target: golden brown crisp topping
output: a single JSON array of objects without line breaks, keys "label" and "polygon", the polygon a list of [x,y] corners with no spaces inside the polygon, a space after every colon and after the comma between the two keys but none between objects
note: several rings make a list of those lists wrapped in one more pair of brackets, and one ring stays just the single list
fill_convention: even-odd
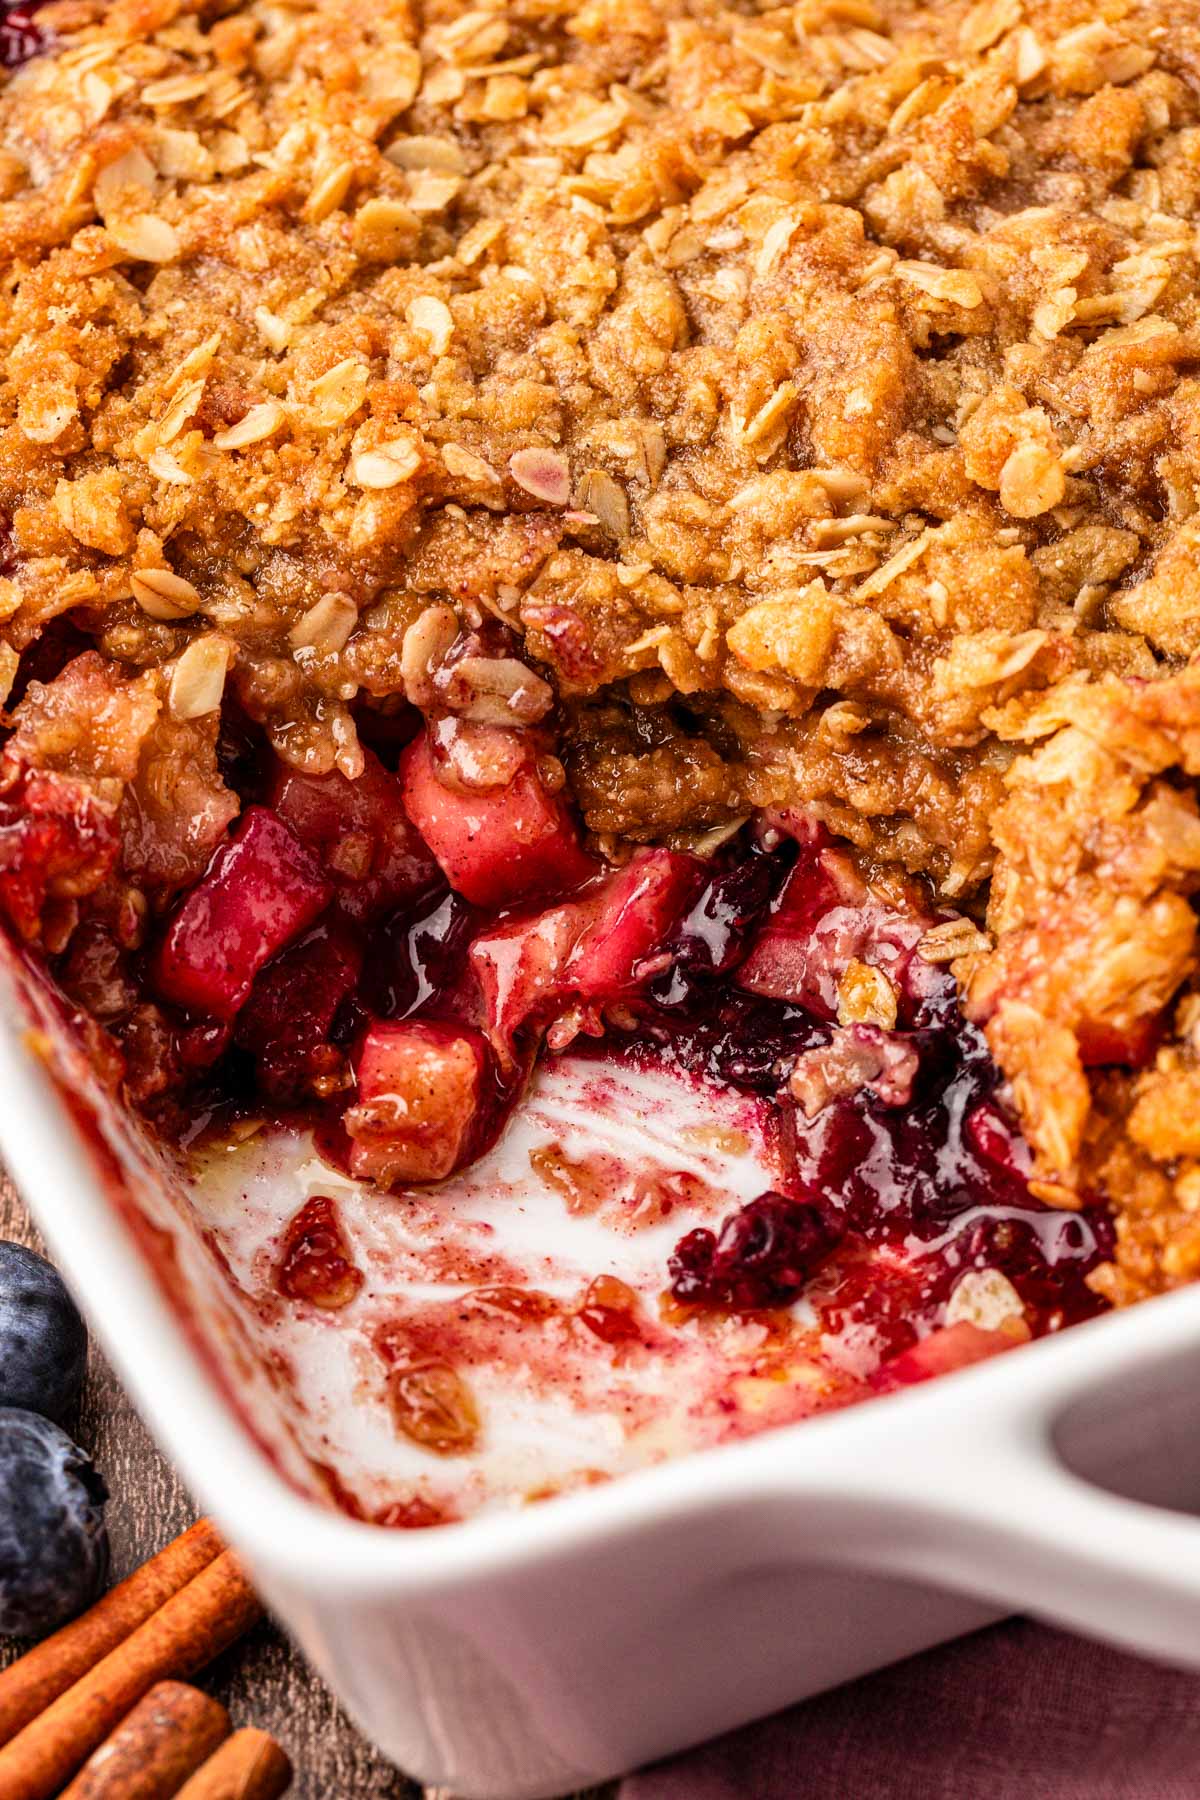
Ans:
[{"label": "golden brown crisp topping", "polygon": [[[956,964],[1020,1103],[1047,1194],[1101,1189],[1124,1212],[1111,1294],[1124,1300],[1200,1271],[1200,1147],[1181,1126],[1200,1080],[1194,972],[1200,633],[1199,22],[1175,0],[814,0],[758,9],[711,0],[426,0],[252,0],[219,9],[185,0],[58,0],[43,11],[58,40],[0,89],[0,507],[10,516],[12,555],[0,585],[0,679],[51,618],[67,612],[128,675],[121,701],[165,739],[191,733],[207,770],[212,709],[229,690],[289,761],[314,771],[361,766],[352,709],[432,685],[455,630],[502,620],[531,659],[457,671],[468,716],[490,719],[517,696],[533,719],[558,695],[567,773],[595,833],[694,842],[765,805],[802,806],[881,864],[924,874],[942,898],[983,907],[993,936],[931,942],[927,954]],[[847,1018],[886,1018],[886,994],[847,993]],[[225,805],[208,771],[209,822]]]}]

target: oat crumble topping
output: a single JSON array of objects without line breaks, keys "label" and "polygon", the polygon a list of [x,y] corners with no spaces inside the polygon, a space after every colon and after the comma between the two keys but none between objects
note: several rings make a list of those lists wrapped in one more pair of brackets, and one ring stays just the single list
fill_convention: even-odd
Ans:
[{"label": "oat crumble topping", "polygon": [[[0,89],[0,505],[11,524],[0,601],[3,683],[53,620],[67,614],[99,651],[17,705],[7,766],[69,775],[121,820],[126,909],[157,909],[199,873],[239,806],[216,770],[217,707],[228,692],[298,769],[362,768],[353,704],[443,706],[470,722],[558,728],[554,746],[591,830],[601,839],[704,845],[759,808],[801,808],[859,849],[878,880],[917,874],[963,918],[929,933],[928,960],[952,965],[1014,1091],[1047,1199],[1102,1192],[1119,1214],[1117,1257],[1092,1280],[1119,1304],[1200,1274],[1200,1023],[1194,896],[1200,877],[1200,299],[1200,22],[1169,0],[987,0],[976,5],[810,0],[779,8],[701,0],[525,0],[468,9],[450,0],[255,0],[229,8],[162,0],[56,0],[41,13],[54,44]],[[843,1026],[887,1026],[895,1003],[869,969],[847,988]],[[84,880],[29,931],[60,949]]]}]

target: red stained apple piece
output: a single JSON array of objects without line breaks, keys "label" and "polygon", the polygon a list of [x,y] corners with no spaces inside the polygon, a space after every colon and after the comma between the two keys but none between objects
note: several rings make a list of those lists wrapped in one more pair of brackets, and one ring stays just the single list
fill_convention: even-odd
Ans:
[{"label": "red stained apple piece", "polygon": [[629,996],[668,964],[667,946],[704,877],[704,863],[691,855],[663,850],[644,851],[602,885],[592,923],[575,948],[565,973],[569,987],[586,1001],[607,1001]]},{"label": "red stained apple piece", "polygon": [[485,1017],[496,1040],[507,1045],[525,1021],[540,1014],[543,1018],[572,1000],[595,1005],[629,997],[660,970],[659,960],[703,878],[705,866],[694,857],[664,850],[643,851],[627,865],[574,900],[478,937],[469,952],[484,1000]]},{"label": "red stained apple piece", "polygon": [[980,1158],[1019,1180],[1028,1180],[1034,1171],[1032,1155],[1017,1126],[991,1101],[984,1101],[969,1113],[964,1122],[964,1134],[971,1147]]},{"label": "red stained apple piece", "polygon": [[189,892],[171,924],[155,958],[154,979],[158,993],[184,1009],[224,1020],[232,1019],[247,1000],[259,970],[313,921],[329,902],[332,890],[311,855],[280,820],[261,806],[247,808],[231,840],[217,852],[202,880]]},{"label": "red stained apple piece", "polygon": [[116,863],[120,850],[120,834],[114,816],[82,783],[53,772],[27,771],[0,800],[0,909],[23,939],[36,942],[42,934],[43,915],[57,903],[66,905],[98,888]]},{"label": "red stained apple piece", "polygon": [[504,786],[461,792],[446,785],[440,778],[427,732],[411,744],[401,759],[400,772],[408,815],[442,868],[450,885],[472,903],[497,908],[532,895],[560,893],[577,886],[597,872],[597,864],[579,845],[576,824],[564,799],[545,790],[530,755]]},{"label": "red stained apple piece", "polygon": [[388,1186],[398,1181],[422,1182],[442,1179],[467,1160],[487,1066],[488,1051],[482,1036],[471,1028],[428,1021],[377,1022],[367,1030],[356,1060],[358,1098],[342,1119],[351,1144],[350,1172]]},{"label": "red stained apple piece", "polygon": [[872,1386],[885,1393],[978,1363],[1029,1339],[1029,1330],[984,1329],[965,1320],[933,1331],[910,1348],[884,1363],[873,1378]]},{"label": "red stained apple piece", "polygon": [[758,994],[795,1002],[820,1017],[832,1020],[837,1017],[838,985],[851,960],[874,964],[889,977],[901,997],[900,1023],[908,1023],[913,1005],[936,979],[928,965],[913,957],[917,943],[933,921],[886,906],[872,897],[843,852],[825,849],[803,853],[788,878],[773,910],[761,928],[735,978],[739,987]]},{"label": "red stained apple piece", "polygon": [[587,904],[574,901],[476,937],[469,954],[483,1002],[483,1015],[493,1040],[504,1053],[522,1024],[534,1014],[549,1015],[565,991],[565,972],[572,953],[587,925]]},{"label": "red stained apple piece", "polygon": [[269,796],[271,807],[312,852],[335,887],[340,910],[357,923],[365,923],[403,905],[410,905],[439,885],[441,874],[406,813],[402,785],[370,750],[365,750],[363,772],[353,781],[335,770],[323,775],[308,775],[277,763]]}]

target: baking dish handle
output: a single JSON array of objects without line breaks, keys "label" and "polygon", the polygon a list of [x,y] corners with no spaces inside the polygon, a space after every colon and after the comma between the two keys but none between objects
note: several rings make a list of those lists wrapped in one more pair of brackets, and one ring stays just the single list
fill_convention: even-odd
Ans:
[{"label": "baking dish handle", "polygon": [[[1200,1667],[1200,1520],[1110,1493],[1069,1472],[1044,1444],[992,1464],[961,1447],[974,1466],[971,1488],[952,1500],[954,1483],[934,1458],[926,1462],[926,1474],[942,1487],[938,1505],[915,1503],[905,1522],[891,1509],[888,1530],[894,1534],[882,1560],[889,1569],[945,1586],[1171,1662]],[[993,1490],[989,1498],[980,1491],[985,1475]]]},{"label": "baking dish handle", "polygon": [[[1046,1347],[1068,1353],[1036,1370],[1038,1346],[1017,1353],[1004,1371],[991,1367],[949,1379],[943,1398],[927,1392],[880,1403],[871,1472],[843,1485],[835,1533],[855,1564],[926,1581],[1181,1665],[1200,1667],[1200,1518],[1149,1501],[1200,1502],[1200,1311],[1194,1295],[1181,1294],[1147,1307],[1146,1330],[1123,1334],[1124,1320],[1114,1319],[1067,1334],[1076,1341]],[[1147,1498],[1131,1499],[1075,1471],[1082,1467]],[[1013,1375],[1029,1357],[1027,1382],[993,1378]]]}]

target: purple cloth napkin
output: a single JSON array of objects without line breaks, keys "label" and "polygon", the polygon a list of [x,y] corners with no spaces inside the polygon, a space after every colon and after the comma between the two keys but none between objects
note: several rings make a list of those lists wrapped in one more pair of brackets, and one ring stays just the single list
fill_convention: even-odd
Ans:
[{"label": "purple cloth napkin", "polygon": [[1200,1675],[1168,1669],[1024,1620],[1012,1620],[874,1674],[630,1777],[620,1787],[619,1800],[1197,1800],[1200,1795]]}]

